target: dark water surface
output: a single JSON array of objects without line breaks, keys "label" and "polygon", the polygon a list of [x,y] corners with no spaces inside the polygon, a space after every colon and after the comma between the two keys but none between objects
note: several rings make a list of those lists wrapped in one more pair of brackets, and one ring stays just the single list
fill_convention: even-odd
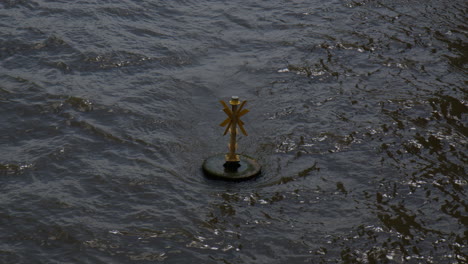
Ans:
[{"label": "dark water surface", "polygon": [[[466,263],[468,258],[467,237],[467,71],[468,49],[467,2],[463,0],[373,0],[165,1],[136,0],[96,1],[0,0],[0,263],[365,263]],[[233,94],[247,100],[250,112],[244,119],[249,136],[240,138],[239,152],[257,158],[264,166],[262,176],[243,183],[228,183],[204,178],[200,167],[205,157],[228,150],[219,124],[225,117],[218,100],[226,100]]]}]

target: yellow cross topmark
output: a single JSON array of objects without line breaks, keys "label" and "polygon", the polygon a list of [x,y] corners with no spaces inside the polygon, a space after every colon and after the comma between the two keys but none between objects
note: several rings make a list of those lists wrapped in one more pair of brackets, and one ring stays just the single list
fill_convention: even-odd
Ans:
[{"label": "yellow cross topmark", "polygon": [[243,101],[235,112],[233,112],[225,102],[221,100],[220,103],[224,106],[223,111],[227,114],[228,118],[227,118],[219,125],[223,127],[227,125],[223,135],[226,135],[229,130],[233,125],[233,124],[237,124],[243,134],[246,136],[248,135],[243,126],[244,122],[239,118],[241,117],[248,113],[250,111],[247,109],[243,109],[243,108],[247,101]]}]

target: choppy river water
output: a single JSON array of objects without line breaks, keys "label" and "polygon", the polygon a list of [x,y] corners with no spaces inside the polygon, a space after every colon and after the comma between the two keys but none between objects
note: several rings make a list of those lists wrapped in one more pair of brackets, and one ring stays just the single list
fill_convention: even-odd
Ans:
[{"label": "choppy river water", "polygon": [[[108,0],[104,1],[0,0],[0,263],[343,263],[467,263],[467,251],[467,74],[467,2],[463,0],[344,0],[194,1]],[[240,97],[251,111],[244,119],[248,136],[239,139],[239,152],[257,158],[264,167],[260,178],[238,183],[209,180],[202,175],[201,164],[207,156],[227,151],[227,139],[218,125],[225,117],[218,100],[227,100],[232,94]]]}]

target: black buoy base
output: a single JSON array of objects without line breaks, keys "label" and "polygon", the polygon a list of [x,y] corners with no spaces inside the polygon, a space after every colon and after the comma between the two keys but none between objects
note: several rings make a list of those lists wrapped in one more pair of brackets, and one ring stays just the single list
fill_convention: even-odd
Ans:
[{"label": "black buoy base", "polygon": [[240,162],[225,162],[225,154],[219,154],[210,157],[205,160],[202,167],[204,172],[208,177],[225,180],[235,180],[233,181],[246,180],[252,178],[260,174],[261,167],[257,161],[247,156],[240,155]]}]

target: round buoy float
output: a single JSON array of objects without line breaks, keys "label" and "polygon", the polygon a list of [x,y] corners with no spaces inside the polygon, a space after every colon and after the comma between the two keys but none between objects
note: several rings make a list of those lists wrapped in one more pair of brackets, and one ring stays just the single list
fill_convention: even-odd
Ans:
[{"label": "round buoy float", "polygon": [[225,154],[219,154],[210,157],[205,160],[202,167],[205,174],[208,177],[216,179],[237,181],[250,179],[260,174],[261,170],[261,167],[258,162],[254,159],[250,157],[243,155],[239,155],[239,160],[237,168],[231,168],[228,166],[226,166]]}]

